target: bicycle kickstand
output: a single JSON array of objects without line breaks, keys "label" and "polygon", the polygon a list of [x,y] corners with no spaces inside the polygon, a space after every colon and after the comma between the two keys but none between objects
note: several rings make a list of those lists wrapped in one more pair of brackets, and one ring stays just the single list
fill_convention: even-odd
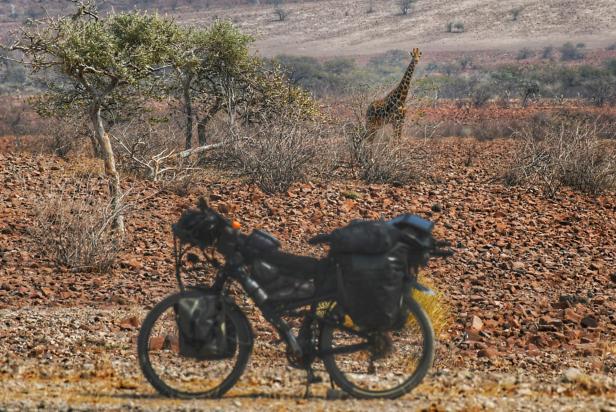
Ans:
[{"label": "bicycle kickstand", "polygon": [[306,389],[304,396],[305,400],[311,397],[310,385],[314,383],[318,383],[322,382],[322,378],[321,378],[315,374],[313,370],[311,365],[310,364],[307,368]]}]

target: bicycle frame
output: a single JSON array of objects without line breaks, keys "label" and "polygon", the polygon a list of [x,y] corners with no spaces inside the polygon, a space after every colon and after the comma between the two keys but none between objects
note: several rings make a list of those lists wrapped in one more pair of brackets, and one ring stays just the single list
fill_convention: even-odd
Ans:
[{"label": "bicycle frame", "polygon": [[[299,342],[297,337],[292,333],[291,327],[281,316],[297,315],[304,322],[311,322],[315,321],[327,324],[361,337],[368,338],[367,334],[345,326],[342,322],[331,319],[326,316],[318,316],[316,312],[318,303],[336,301],[335,293],[316,294],[313,297],[291,301],[271,301],[267,299],[267,295],[256,281],[244,270],[243,259],[239,253],[223,266],[218,268],[213,284],[209,287],[203,286],[190,286],[191,289],[197,289],[224,295],[226,286],[231,279],[239,282],[244,292],[250,296],[266,319],[276,330],[280,337],[286,344],[294,358],[301,359],[306,355],[305,350]],[[370,345],[366,342],[333,349],[326,351],[322,351],[318,348],[309,348],[312,354],[320,358],[333,354],[350,353],[367,348]],[[176,280],[181,291],[186,289],[181,275],[183,267],[182,260],[184,255],[190,248],[183,249],[174,241],[175,267]],[[302,314],[292,312],[306,306],[310,306],[310,310]],[[203,255],[211,262],[204,250],[202,250]]]}]

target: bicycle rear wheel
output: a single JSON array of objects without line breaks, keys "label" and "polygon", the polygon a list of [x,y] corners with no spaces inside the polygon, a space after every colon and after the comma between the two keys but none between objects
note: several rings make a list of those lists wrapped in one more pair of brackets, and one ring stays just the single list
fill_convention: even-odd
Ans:
[{"label": "bicycle rear wheel", "polygon": [[252,350],[253,340],[250,324],[237,305],[231,302],[227,303],[225,322],[229,330],[233,330],[230,341],[232,355],[225,359],[203,360],[182,356],[179,350],[179,333],[176,318],[176,308],[180,298],[196,298],[208,292],[201,290],[190,290],[168,296],[150,311],[143,322],[138,339],[138,356],[141,369],[147,379],[159,393],[169,397],[188,398],[197,398],[220,397],[234,385],[243,373]]},{"label": "bicycle rear wheel", "polygon": [[432,325],[425,312],[417,302],[409,300],[409,317],[405,328],[399,331],[376,333],[366,338],[349,330],[344,330],[329,324],[324,324],[321,332],[320,343],[321,353],[330,353],[322,357],[325,366],[332,380],[346,392],[358,398],[396,398],[406,394],[420,383],[433,363],[435,340]]}]

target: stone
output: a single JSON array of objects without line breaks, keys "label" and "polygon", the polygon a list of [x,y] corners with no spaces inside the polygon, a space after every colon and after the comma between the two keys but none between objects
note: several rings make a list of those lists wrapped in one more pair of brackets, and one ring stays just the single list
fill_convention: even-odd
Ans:
[{"label": "stone", "polygon": [[517,261],[512,263],[512,270],[523,270],[525,266],[525,265],[523,262]]},{"label": "stone", "polygon": [[584,375],[582,371],[576,368],[571,368],[567,369],[563,374],[563,381],[566,382],[572,383],[576,382]]},{"label": "stone", "polygon": [[470,329],[473,331],[477,332],[477,333],[481,331],[483,328],[484,323],[483,323],[482,319],[475,315],[472,317]]},{"label": "stone", "polygon": [[477,353],[477,356],[481,358],[486,358],[490,359],[494,358],[498,355],[498,351],[492,347],[488,347],[484,349],[480,349]]},{"label": "stone", "polygon": [[570,308],[566,308],[564,311],[563,317],[565,322],[573,323],[576,324],[580,322],[582,318],[574,309]]},{"label": "stone", "polygon": [[157,351],[162,350],[165,342],[165,338],[166,337],[162,336],[151,337],[149,343],[150,351]]},{"label": "stone", "polygon": [[135,316],[131,316],[122,320],[119,325],[121,329],[126,330],[128,330],[137,329],[140,325],[139,319]]},{"label": "stone", "polygon": [[596,328],[598,325],[598,321],[592,316],[586,316],[580,322],[583,327],[590,328]]}]

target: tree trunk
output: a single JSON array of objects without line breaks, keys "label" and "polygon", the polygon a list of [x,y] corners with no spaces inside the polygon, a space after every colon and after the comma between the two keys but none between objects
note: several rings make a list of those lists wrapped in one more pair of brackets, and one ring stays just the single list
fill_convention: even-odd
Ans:
[{"label": "tree trunk", "polygon": [[217,97],[213,105],[205,114],[202,118],[198,119],[197,127],[197,131],[199,146],[204,146],[207,144],[206,133],[206,127],[210,120],[217,114],[220,109],[222,105],[222,97]]},{"label": "tree trunk", "polygon": [[198,140],[199,146],[205,146],[207,142],[206,139],[206,124],[205,122],[204,124],[203,119],[198,122],[197,126],[197,130]]},{"label": "tree trunk", "polygon": [[185,149],[188,150],[192,147],[193,124],[193,113],[192,100],[190,92],[190,85],[193,78],[189,76],[184,82],[183,87],[183,92],[184,106],[186,117],[186,128]]},{"label": "tree trunk", "polygon": [[115,160],[109,136],[105,132],[105,130],[101,115],[101,106],[100,102],[94,102],[91,107],[90,114],[91,120],[94,128],[95,136],[100,146],[105,167],[105,173],[109,180],[109,187],[113,212],[115,216],[114,221],[114,226],[122,235],[124,232],[124,222],[121,201],[122,203],[122,195],[119,174],[116,168]]},{"label": "tree trunk", "polygon": [[101,147],[95,135],[88,133],[89,136],[91,141],[93,153],[96,157],[101,159],[103,158],[102,153]]}]

